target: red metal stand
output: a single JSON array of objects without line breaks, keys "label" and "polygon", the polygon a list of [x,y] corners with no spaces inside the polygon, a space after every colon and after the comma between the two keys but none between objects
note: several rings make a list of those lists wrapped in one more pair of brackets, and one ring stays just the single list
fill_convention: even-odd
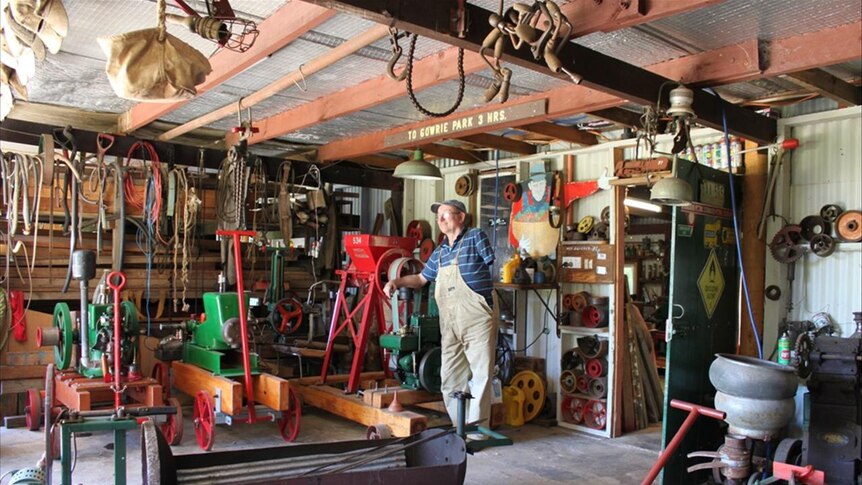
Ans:
[{"label": "red metal stand", "polygon": [[696,420],[701,414],[719,420],[725,420],[725,413],[714,409],[678,400],[671,400],[671,407],[689,412],[688,416],[667,446],[661,453],[657,461],[650,470],[647,476],[641,483],[641,485],[651,485],[667,462],[672,456],[683,439]]},{"label": "red metal stand", "polygon": [[219,236],[232,236],[236,274],[236,283],[238,299],[238,309],[240,322],[242,351],[244,374],[244,379],[248,413],[247,418],[248,423],[256,422],[254,399],[253,383],[251,373],[250,357],[248,333],[247,312],[245,305],[243,272],[242,271],[241,248],[240,249],[241,237],[253,237],[257,234],[253,231],[233,230],[217,230],[216,234]]},{"label": "red metal stand", "polygon": [[[335,339],[345,328],[349,330],[354,346],[354,355],[347,385],[346,392],[353,393],[357,390],[373,322],[377,322],[378,336],[387,331],[383,306],[386,299],[382,291],[390,264],[399,258],[410,256],[415,248],[417,241],[411,237],[391,237],[368,235],[346,235],[343,242],[352,261],[347,269],[336,272],[341,278],[332,318],[320,381],[325,384],[331,360]],[[348,287],[357,287],[362,298],[351,310],[347,304],[346,291]],[[361,312],[359,328],[355,324],[354,317]]]},{"label": "red metal stand", "polygon": [[[126,280],[125,276],[122,272],[116,271],[109,274],[107,278],[107,284],[113,292],[114,310],[114,332],[113,339],[114,381],[115,409],[118,409],[122,403],[121,370],[122,363],[121,342],[121,329],[122,311],[120,306],[121,298],[121,290],[125,286]],[[85,327],[88,323],[82,322],[82,331],[88,331]]]}]

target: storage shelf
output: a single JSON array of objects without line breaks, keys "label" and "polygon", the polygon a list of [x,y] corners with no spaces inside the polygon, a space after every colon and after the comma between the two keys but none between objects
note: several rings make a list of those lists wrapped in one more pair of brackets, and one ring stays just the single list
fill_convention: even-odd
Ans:
[{"label": "storage shelf", "polygon": [[607,398],[596,398],[587,394],[577,393],[568,393],[564,391],[560,391],[562,396],[569,396],[577,398],[584,400],[590,400],[603,402],[607,403]]},{"label": "storage shelf", "polygon": [[609,328],[607,327],[596,328],[582,327],[577,327],[562,325],[558,328],[560,328],[561,333],[567,334],[578,335],[594,335],[605,338],[609,338]]}]

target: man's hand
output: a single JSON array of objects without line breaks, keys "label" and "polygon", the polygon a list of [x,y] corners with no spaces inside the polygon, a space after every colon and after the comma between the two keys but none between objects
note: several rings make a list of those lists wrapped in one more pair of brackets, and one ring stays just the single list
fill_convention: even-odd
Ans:
[{"label": "man's hand", "polygon": [[383,291],[387,298],[391,298],[391,295],[393,291],[397,290],[397,286],[395,285],[393,281],[388,281],[383,288]]}]

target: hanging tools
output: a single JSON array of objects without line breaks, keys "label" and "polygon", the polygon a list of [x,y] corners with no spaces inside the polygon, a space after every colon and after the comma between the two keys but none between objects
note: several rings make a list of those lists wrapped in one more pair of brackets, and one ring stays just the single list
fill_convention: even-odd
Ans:
[{"label": "hanging tools", "polygon": [[[66,294],[71,281],[72,255],[77,246],[77,241],[79,229],[79,194],[80,190],[79,183],[80,178],[75,176],[74,172],[80,173],[77,160],[78,156],[78,147],[74,136],[71,131],[71,125],[61,129],[54,129],[53,138],[63,147],[64,155],[71,154],[68,158],[70,170],[65,176],[63,189],[64,225],[64,233],[70,232],[70,242],[69,263],[61,292]],[[69,191],[71,191],[71,212],[69,208]]]},{"label": "hanging tools", "polygon": [[103,133],[99,133],[96,138],[97,147],[96,168],[96,173],[98,176],[99,189],[98,200],[98,211],[96,227],[97,243],[96,252],[101,255],[102,245],[102,230],[107,224],[106,206],[104,199],[104,195],[106,184],[107,172],[104,161],[104,157],[106,153],[111,147],[115,140],[114,136]]}]

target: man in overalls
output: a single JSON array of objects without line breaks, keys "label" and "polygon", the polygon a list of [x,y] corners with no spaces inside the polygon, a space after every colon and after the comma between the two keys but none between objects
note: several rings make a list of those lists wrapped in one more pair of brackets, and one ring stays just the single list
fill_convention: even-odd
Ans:
[{"label": "man in overalls", "polygon": [[[494,260],[494,253],[487,236],[477,228],[469,229],[465,228],[466,208],[462,202],[453,199],[431,205],[431,210],[436,216],[439,229],[446,236],[442,244],[432,253],[421,274],[405,276],[388,282],[383,289],[388,298],[398,287],[420,288],[430,281],[436,281],[435,298],[439,308],[442,352],[441,379],[441,390],[446,408],[453,424],[457,417],[457,400],[450,396],[454,391],[470,391],[473,397],[469,404],[466,417],[467,424],[490,418],[491,391],[496,337],[496,329],[491,316],[492,294],[491,266]],[[472,439],[482,439],[483,435],[477,433],[467,436]]]}]

